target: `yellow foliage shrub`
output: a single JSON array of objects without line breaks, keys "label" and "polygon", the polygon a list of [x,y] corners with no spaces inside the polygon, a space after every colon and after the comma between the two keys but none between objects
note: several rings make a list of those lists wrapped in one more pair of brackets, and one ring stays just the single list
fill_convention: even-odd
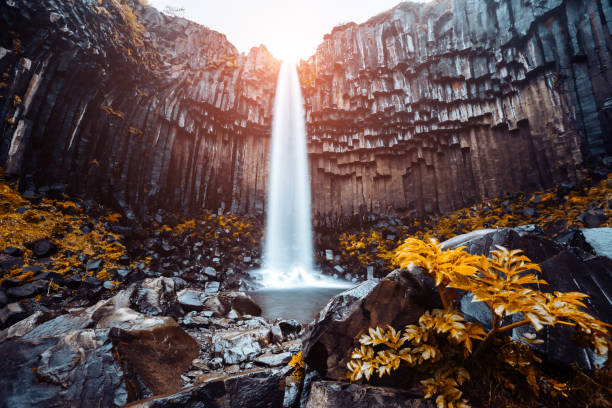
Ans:
[{"label": "yellow foliage shrub", "polygon": [[[500,345],[500,335],[520,326],[530,326],[536,332],[547,326],[564,325],[573,326],[590,347],[603,356],[608,354],[611,344],[608,324],[598,320],[585,311],[583,300],[587,295],[577,292],[559,292],[547,293],[534,288],[547,283],[536,275],[541,269],[519,250],[510,251],[500,246],[490,257],[470,255],[463,248],[445,249],[434,239],[429,242],[411,238],[395,250],[396,263],[403,268],[418,267],[433,278],[444,308],[426,312],[420,318],[417,325],[408,325],[400,332],[389,326],[373,328],[359,338],[360,347],[353,349],[348,366],[348,377],[352,382],[364,378],[368,381],[375,372],[381,377],[399,368],[401,364],[424,369],[423,374],[434,374],[420,381],[426,398],[436,397],[436,406],[441,407],[470,407],[459,386],[471,378],[465,367],[476,367],[483,352],[493,345]],[[496,367],[482,368],[510,389],[514,386],[504,373],[511,370],[520,373],[535,396],[543,389],[535,375],[542,376],[534,365],[541,361],[525,346],[505,337],[502,350],[493,349]],[[453,309],[454,288],[473,293],[474,301],[483,302],[491,312],[492,329],[486,331],[480,323],[467,322],[461,313]],[[565,383],[543,377],[548,390],[567,397]],[[534,333],[524,333],[521,337],[527,342],[540,342]],[[504,324],[504,316],[522,315],[522,320]]]}]

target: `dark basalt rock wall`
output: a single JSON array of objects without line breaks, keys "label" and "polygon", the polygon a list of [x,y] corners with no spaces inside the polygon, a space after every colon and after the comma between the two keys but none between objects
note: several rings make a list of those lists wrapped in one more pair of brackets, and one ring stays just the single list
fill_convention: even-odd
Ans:
[{"label": "dark basalt rock wall", "polygon": [[[370,214],[400,213],[415,216],[447,211],[508,192],[538,189],[583,177],[583,162],[611,152],[612,108],[610,23],[612,19],[611,1],[545,0],[440,0],[425,4],[404,3],[360,25],[341,25],[327,35],[315,55],[298,67],[306,105],[313,192],[313,208],[319,224],[334,224]],[[158,208],[193,214],[198,208],[260,214],[264,211],[269,139],[276,79],[280,65],[263,46],[241,55],[221,34],[180,18],[170,18],[133,0],[5,0],[0,7],[0,121],[0,166],[19,177],[24,192],[38,185],[68,184],[70,192],[97,198],[124,210],[137,209],[141,218]],[[121,5],[127,1],[146,29],[141,31],[131,11]]]},{"label": "dark basalt rock wall", "polygon": [[612,151],[612,104],[611,37],[612,9],[610,1],[546,0],[529,1],[519,0],[442,0],[427,4],[404,3],[360,25],[351,23],[335,28],[324,40],[313,57],[299,67],[306,105],[314,204],[320,222],[329,223],[357,214],[405,212],[418,216],[454,209],[508,192],[541,189],[563,181],[580,179],[582,162]]},{"label": "dark basalt rock wall", "polygon": [[[248,55],[240,54],[224,35],[183,19],[168,17],[135,1],[127,1],[134,13],[116,0],[90,1],[10,0],[0,2],[0,19],[3,29],[0,33],[0,121],[1,137],[0,162],[7,172],[21,176],[24,191],[35,185],[67,184],[73,193],[83,193],[116,205],[124,210],[138,209],[140,217],[158,207],[183,212],[192,212],[200,208],[223,208],[241,213],[263,211],[265,195],[267,156],[276,78],[280,65],[264,47],[252,48]],[[134,19],[135,14],[147,30],[141,30]]]}]

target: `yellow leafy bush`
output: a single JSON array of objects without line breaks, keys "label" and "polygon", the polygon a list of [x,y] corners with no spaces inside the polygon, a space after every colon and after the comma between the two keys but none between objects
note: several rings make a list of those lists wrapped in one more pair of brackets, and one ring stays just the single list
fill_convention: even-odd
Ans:
[{"label": "yellow leafy bush", "polygon": [[[420,369],[426,378],[420,381],[426,399],[435,397],[438,408],[470,406],[459,387],[470,378],[468,367],[478,372],[485,371],[509,389],[516,387],[508,378],[518,372],[536,396],[545,384],[549,394],[567,396],[567,384],[542,375],[534,364],[540,362],[531,349],[508,338],[499,338],[502,334],[520,326],[530,326],[537,332],[545,326],[565,325],[573,326],[589,346],[603,356],[607,355],[611,344],[608,324],[598,320],[584,310],[583,300],[587,295],[577,292],[543,292],[534,287],[548,284],[537,276],[541,269],[519,250],[511,251],[500,246],[490,257],[470,255],[463,248],[445,249],[433,238],[428,243],[411,237],[394,251],[397,265],[406,268],[419,267],[434,280],[444,308],[425,312],[420,318],[417,325],[407,325],[402,332],[390,326],[373,328],[359,338],[360,346],[352,351],[347,375],[350,380],[369,379],[375,372],[381,377],[399,368],[401,364]],[[467,322],[461,313],[452,308],[456,289],[473,293],[475,301],[483,302],[491,312],[492,327],[487,331],[478,322]],[[494,344],[493,366],[479,365],[481,354]],[[522,338],[528,342],[539,342],[534,333],[525,333]],[[513,315],[522,316],[520,320],[504,324],[504,317]]]}]

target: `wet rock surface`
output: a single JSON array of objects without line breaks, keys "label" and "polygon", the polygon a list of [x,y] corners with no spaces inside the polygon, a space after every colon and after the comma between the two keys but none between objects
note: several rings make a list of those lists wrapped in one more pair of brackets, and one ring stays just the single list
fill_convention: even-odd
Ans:
[{"label": "wet rock surface", "polygon": [[406,408],[432,408],[436,405],[430,400],[425,400],[419,397],[417,393],[390,388],[351,384],[343,382],[325,381],[318,381],[313,383],[305,408],[367,408],[375,406],[395,408],[405,407]]},{"label": "wet rock surface", "polygon": [[[38,311],[28,317],[26,311],[16,304],[8,308],[12,320],[20,320],[0,333],[0,350],[9,354],[21,349],[11,360],[2,362],[8,367],[0,376],[0,382],[7,391],[0,398],[1,406],[36,406],[73,405],[86,407],[107,406],[121,406],[140,399],[173,394],[168,397],[156,397],[137,406],[200,406],[199,399],[223,400],[232,406],[281,407],[285,398],[285,383],[292,369],[286,365],[292,357],[302,349],[298,340],[302,327],[299,323],[290,321],[273,322],[254,315],[262,311],[245,293],[224,291],[213,295],[195,290],[216,301],[219,307],[215,312],[203,308],[185,313],[180,297],[185,288],[177,294],[175,289],[184,285],[169,278],[159,277],[146,279],[132,284],[112,297],[85,308],[74,308],[59,315]],[[178,320],[163,314],[172,313]]]},{"label": "wet rock surface", "polygon": [[129,405],[130,408],[193,408],[225,406],[230,407],[242,407],[265,408],[282,407],[284,399],[284,377],[281,371],[255,369],[250,372],[213,378],[195,386],[191,387],[171,396],[153,398]]},{"label": "wet rock surface", "polygon": [[346,379],[346,364],[350,358],[347,351],[351,349],[356,337],[371,327],[390,325],[397,327],[416,322],[423,312],[436,306],[434,297],[427,296],[422,284],[407,271],[393,271],[379,282],[367,281],[354,288],[337,295],[324,307],[315,321],[312,329],[304,340],[304,360],[324,377],[337,380]]},{"label": "wet rock surface", "polygon": [[77,331],[69,331],[60,336],[50,337],[39,337],[34,339],[14,338],[0,343],[0,349],[3,356],[11,356],[11,359],[2,359],[0,381],[3,391],[0,398],[2,406],[24,407],[29,406],[66,406],[72,403],[85,407],[124,405],[127,401],[127,391],[122,369],[119,363],[115,360],[112,342],[108,335],[109,330],[97,330],[88,329]]},{"label": "wet rock surface", "polygon": [[180,375],[190,367],[192,360],[198,356],[199,347],[195,340],[190,336],[170,317],[146,317],[128,308],[122,308],[115,311],[98,322],[97,327],[102,328],[111,328],[111,336],[117,345],[116,350],[132,372],[140,379],[148,391],[153,394],[160,394],[178,391],[182,385]]}]

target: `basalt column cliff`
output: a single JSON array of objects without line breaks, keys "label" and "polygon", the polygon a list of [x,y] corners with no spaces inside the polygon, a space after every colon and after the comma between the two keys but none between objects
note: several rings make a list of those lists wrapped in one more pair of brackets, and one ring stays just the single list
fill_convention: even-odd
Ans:
[{"label": "basalt column cliff", "polygon": [[611,126],[612,80],[609,27],[612,22],[611,1],[540,0],[536,1],[510,0],[442,1],[419,5],[404,3],[360,25],[351,23],[336,27],[319,47],[316,54],[300,66],[310,142],[314,211],[325,224],[356,214],[374,214],[400,212],[418,216],[460,208],[477,201],[515,191],[527,191],[581,178],[581,164],[611,150]]},{"label": "basalt column cliff", "polygon": [[1,32],[0,53],[0,112],[2,141],[0,163],[7,172],[22,176],[21,188],[27,192],[32,186],[67,184],[73,193],[83,193],[120,207],[130,215],[132,209],[142,216],[160,207],[179,212],[188,212],[203,208],[222,208],[236,212],[262,212],[264,207],[272,107],[277,74],[281,64],[263,47],[253,48],[248,55],[240,54],[223,35],[183,19],[164,16],[151,7],[143,7],[138,2],[113,0],[93,1],[2,1],[0,5]]},{"label": "basalt column cliff", "polygon": [[[612,73],[610,25],[612,21],[612,1],[544,0],[442,0],[424,4],[404,3],[359,25],[351,23],[339,26],[324,38],[315,55],[298,66],[306,106],[314,215],[320,224],[332,224],[371,214],[404,214],[418,216],[446,211],[510,192],[535,190],[584,177],[584,164],[611,152]],[[133,0],[77,0],[73,2],[49,0],[0,0],[0,72],[0,164],[6,172],[19,176],[21,191],[51,190],[67,184],[69,192],[100,199],[142,219],[159,208],[191,214],[202,208],[256,214],[264,212],[270,135],[275,86],[280,64],[263,46],[242,54],[221,34],[180,18],[168,17]]]}]

